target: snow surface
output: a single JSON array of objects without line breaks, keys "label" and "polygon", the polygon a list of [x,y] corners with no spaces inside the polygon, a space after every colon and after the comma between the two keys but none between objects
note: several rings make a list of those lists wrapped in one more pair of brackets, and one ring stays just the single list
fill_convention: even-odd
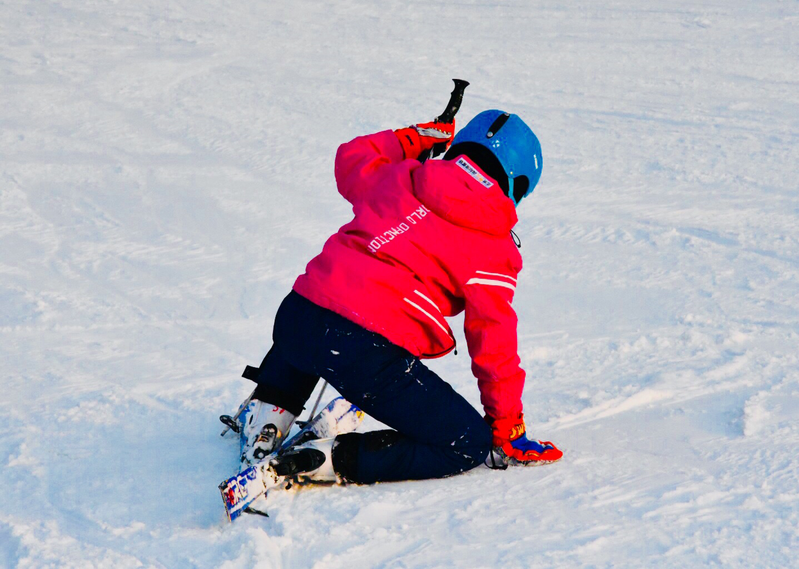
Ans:
[{"label": "snow surface", "polygon": [[[518,0],[441,2],[342,0],[236,2],[229,0],[13,0],[0,2],[0,435],[0,567],[438,568],[443,567],[798,567],[799,553],[799,3],[773,0],[538,2]],[[269,344],[273,316],[282,297],[328,235],[350,218],[350,206],[336,193],[331,169],[336,146],[357,135],[432,118],[444,108],[453,76],[470,80],[459,124],[486,108],[503,107],[525,116],[542,140],[546,164],[541,184],[519,210],[525,263],[515,303],[520,315],[521,356],[529,377],[524,399],[529,429],[536,437],[554,440],[567,454],[557,466],[496,472],[482,468],[445,481],[309,489],[270,496],[272,517],[226,523],[216,484],[236,469],[236,441],[219,437],[218,414],[232,412],[252,387],[238,376],[245,364],[257,364]],[[479,398],[465,352],[431,364],[474,404]]]}]

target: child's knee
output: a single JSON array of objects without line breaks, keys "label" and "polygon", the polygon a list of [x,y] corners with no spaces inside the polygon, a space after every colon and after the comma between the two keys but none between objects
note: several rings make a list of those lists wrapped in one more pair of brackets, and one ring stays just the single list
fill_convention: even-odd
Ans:
[{"label": "child's knee", "polygon": [[470,470],[484,463],[491,449],[492,439],[491,430],[489,426],[481,420],[480,423],[476,423],[450,445],[449,451],[452,457],[459,467],[459,472]]}]

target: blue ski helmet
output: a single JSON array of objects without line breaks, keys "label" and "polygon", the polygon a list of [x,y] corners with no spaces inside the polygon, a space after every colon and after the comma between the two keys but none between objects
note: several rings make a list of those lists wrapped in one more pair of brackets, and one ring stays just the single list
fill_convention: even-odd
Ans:
[{"label": "blue ski helmet", "polygon": [[532,193],[540,178],[543,162],[540,144],[536,136],[518,115],[498,110],[487,110],[478,114],[454,136],[452,147],[462,143],[476,143],[488,149],[498,160],[508,178],[507,194],[517,207],[522,198]]}]

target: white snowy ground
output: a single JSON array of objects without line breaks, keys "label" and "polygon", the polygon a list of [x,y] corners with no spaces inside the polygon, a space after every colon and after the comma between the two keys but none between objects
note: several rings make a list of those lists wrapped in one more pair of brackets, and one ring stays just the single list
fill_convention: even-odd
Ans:
[{"label": "white snowy ground", "polygon": [[[712,2],[622,0],[599,2],[315,0],[240,2],[226,0],[13,0],[0,2],[0,459],[0,567],[440,568],[445,567],[799,567],[799,4],[795,1],[716,0]],[[442,111],[454,76],[470,80],[459,124],[485,108],[500,107],[519,113],[533,125],[544,146],[545,166],[541,185],[519,210],[525,267],[517,295],[523,363],[530,375],[524,399],[530,431],[563,447],[566,458],[556,466],[495,472],[482,468],[450,480],[300,491],[271,496],[271,516],[226,523],[216,485],[236,468],[236,442],[219,438],[218,414],[232,411],[252,387],[238,376],[245,364],[258,363],[269,343],[273,314],[298,273],[351,211],[335,191],[331,164],[338,144],[357,135],[431,118]],[[475,404],[478,396],[465,353],[432,364]]]}]

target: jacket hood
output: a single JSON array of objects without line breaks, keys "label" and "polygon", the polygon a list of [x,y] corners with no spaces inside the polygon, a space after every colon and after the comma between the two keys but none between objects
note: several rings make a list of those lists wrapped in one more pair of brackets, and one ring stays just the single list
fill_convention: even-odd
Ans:
[{"label": "jacket hood", "polygon": [[485,174],[464,154],[452,160],[430,160],[412,172],[414,194],[426,207],[438,216],[460,226],[474,229],[490,234],[499,236],[508,234],[518,221],[517,213],[512,201],[504,194],[497,182]]}]

